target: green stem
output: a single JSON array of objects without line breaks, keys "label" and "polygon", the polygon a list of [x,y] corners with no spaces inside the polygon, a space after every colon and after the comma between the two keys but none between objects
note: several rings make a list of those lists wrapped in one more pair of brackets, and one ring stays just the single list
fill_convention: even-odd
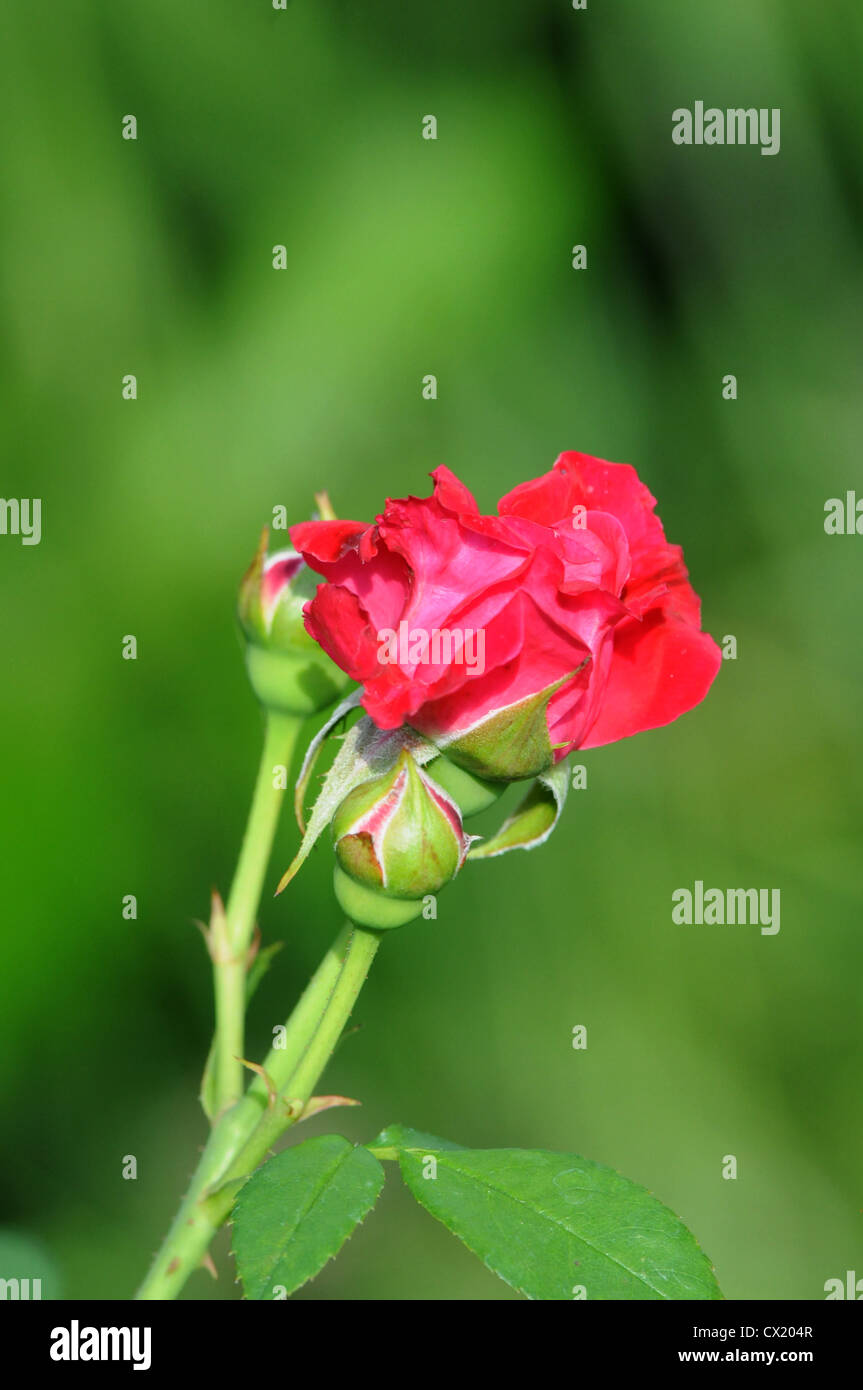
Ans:
[{"label": "green stem", "polygon": [[266,1086],[256,1081],[242,1100],[221,1116],[213,1130],[177,1216],[137,1296],[138,1300],[167,1300],[176,1298],[192,1270],[203,1261],[213,1236],[228,1215],[238,1190],[286,1128],[298,1121],[344,1029],[380,942],[379,933],[348,926],[330,949],[286,1025],[289,1049],[272,1049],[262,1066],[279,1091],[275,1104],[269,1105]]},{"label": "green stem", "polygon": [[284,788],[275,784],[273,767],[290,765],[303,720],[297,716],[268,713],[264,744],[249,817],[221,929],[211,942],[216,1013],[215,1050],[215,1107],[217,1114],[225,1111],[242,1097],[246,990],[248,956],[267,867],[284,794]]},{"label": "green stem", "polygon": [[[296,1122],[325,1069],[346,1025],[380,943],[381,933],[354,925],[351,930],[343,965],[327,1001],[317,1027],[309,1038],[298,1064],[281,1086],[277,1082],[284,1073],[280,1053],[272,1049],[263,1068],[276,1084],[279,1096],[275,1104],[267,1108],[248,1143],[224,1175],[224,1182],[246,1177],[263,1158],[286,1127],[279,1101],[289,1101],[292,1111],[289,1123]],[[258,1086],[256,1082],[248,1098]]]},{"label": "green stem", "polygon": [[[282,1092],[293,1076],[319,1024],[341,974],[354,927],[349,921],[337,936],[301,997],[285,1026],[285,1032],[279,1048],[273,1047],[264,1063],[264,1068],[278,1092]],[[261,1106],[268,1101],[267,1084],[258,1077],[250,1087],[249,1096],[257,1098]]]}]

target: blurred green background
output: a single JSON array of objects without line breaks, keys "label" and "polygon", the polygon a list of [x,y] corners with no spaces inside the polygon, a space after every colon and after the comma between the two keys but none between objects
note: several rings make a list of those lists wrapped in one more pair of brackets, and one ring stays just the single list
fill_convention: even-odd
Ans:
[{"label": "blurred green background", "polygon": [[[275,504],[302,520],[327,486],[341,515],[371,519],[387,494],[426,493],[428,470],[445,461],[491,511],[499,495],[572,448],[635,464],[656,495],[670,539],[683,543],[709,631],[739,642],[706,703],[672,727],[582,756],[589,778],[546,848],[469,869],[440,899],[440,915],[388,938],[325,1085],[364,1101],[306,1126],[365,1139],[397,1120],[470,1144],[579,1151],[647,1185],[693,1227],[728,1298],[824,1298],[824,1280],[863,1268],[861,1068],[860,538],[824,535],[824,501],[859,487],[863,87],[860,6],[779,0],[569,6],[568,0],[293,1],[280,13],[266,0],[73,0],[58,10],[10,8],[0,65],[5,193],[1,241],[3,496],[43,497],[42,545],[0,537],[2,600],[2,1225],[40,1242],[56,1291],[93,1300],[131,1295],[166,1227],[206,1133],[195,1095],[211,1029],[210,975],[198,931],[212,885],[228,890],[259,751],[262,721],[246,684],[233,614],[236,585]],[[394,1171],[378,1209],[303,1299],[479,1299],[516,1297],[403,1194]],[[253,1004],[249,1055],[257,1057],[339,926],[324,845],[284,899],[262,905],[263,937],[287,942]],[[781,153],[673,145],[671,111],[694,103],[781,108]],[[670,893],[701,878],[708,886],[780,888],[782,931],[673,925]],[[222,1241],[219,1283],[194,1275],[187,1297],[238,1297]],[[298,840],[286,814],[268,880],[274,886]],[[126,633],[138,636],[138,662],[120,659]],[[588,270],[570,268],[574,243],[588,246]],[[437,115],[438,141],[421,139],[423,115]],[[120,398],[124,374],[138,376],[138,400]],[[724,374],[738,375],[739,399],[722,400]],[[138,142],[120,139],[126,113],[138,118]],[[571,1049],[574,1025],[588,1026],[588,1050]],[[438,376],[439,399],[422,399],[424,374]],[[138,895],[138,921],[120,915],[126,893]],[[721,1179],[725,1154],[737,1155],[738,1180]],[[272,270],[274,244],[288,247],[288,269]]]}]

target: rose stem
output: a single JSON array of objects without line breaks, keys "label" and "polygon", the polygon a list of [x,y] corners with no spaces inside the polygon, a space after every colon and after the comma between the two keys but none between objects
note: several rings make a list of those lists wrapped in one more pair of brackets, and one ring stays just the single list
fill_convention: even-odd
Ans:
[{"label": "rose stem", "polygon": [[216,1018],[214,1064],[214,1113],[218,1115],[239,1100],[243,1091],[244,1040],[248,955],[264,881],[285,789],[274,784],[274,766],[289,768],[303,721],[300,717],[270,712],[267,716],[264,744],[250,811],[233,882],[225,911],[224,928],[211,940]]},{"label": "rose stem", "polygon": [[243,1098],[217,1121],[175,1220],[137,1296],[138,1300],[169,1300],[177,1297],[192,1270],[201,1262],[217,1229],[227,1218],[236,1195],[248,1175],[263,1160],[278,1137],[299,1118],[331,1056],[349,1018],[380,942],[380,933],[348,924],[330,949],[286,1025],[287,1049],[272,1048],[262,1066],[278,1093],[274,1104],[268,1104],[266,1083],[256,1080]]}]

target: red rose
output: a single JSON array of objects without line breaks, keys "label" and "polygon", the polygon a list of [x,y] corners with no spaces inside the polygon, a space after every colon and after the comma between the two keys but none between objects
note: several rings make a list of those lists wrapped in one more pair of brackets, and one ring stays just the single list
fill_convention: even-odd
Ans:
[{"label": "red rose", "polygon": [[700,601],[690,585],[680,548],[667,543],[652,496],[632,468],[572,452],[561,454],[551,471],[502,497],[497,516],[482,516],[470,492],[444,466],[435,470],[433,497],[390,500],[374,525],[342,520],[304,523],[291,529],[291,541],[312,568],[327,579],[304,611],[308,631],[341,668],[364,686],[362,705],[381,729],[410,724],[472,770],[504,779],[534,775],[577,747],[592,747],[668,723],[702,700],[719,668],[720,651],[700,626]]}]

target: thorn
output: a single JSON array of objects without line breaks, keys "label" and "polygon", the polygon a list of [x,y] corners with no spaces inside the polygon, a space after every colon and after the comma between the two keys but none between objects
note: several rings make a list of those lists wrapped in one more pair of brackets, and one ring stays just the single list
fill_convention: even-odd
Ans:
[{"label": "thorn", "polygon": [[225,911],[222,899],[217,889],[213,888],[211,892],[211,906],[210,923],[206,925],[197,919],[192,919],[194,923],[201,931],[204,937],[208,952],[214,963],[221,963],[224,959],[223,947],[225,943],[226,927]]},{"label": "thorn", "polygon": [[248,1061],[242,1058],[236,1057],[235,1060],[239,1061],[243,1066],[253,1071],[263,1079],[267,1089],[268,1099],[268,1107],[271,1108],[275,1105],[278,1093],[274,1083],[271,1078],[262,1065]]},{"label": "thorn", "polygon": [[329,1095],[313,1097],[308,1101],[299,1117],[298,1123],[310,1118],[315,1115],[331,1108],[348,1106],[353,1107],[363,1104],[358,1100],[338,1095]]},{"label": "thorn", "polygon": [[333,1054],[341,1048],[350,1037],[362,1031],[364,1024],[358,1023],[351,1027],[346,1029],[342,1034],[338,1042],[333,1050]]},{"label": "thorn", "polygon": [[207,924],[193,917],[190,921],[192,925],[198,928],[202,935],[209,954],[211,954],[210,939],[210,930]]},{"label": "thorn", "polygon": [[218,1280],[218,1272],[211,1255],[208,1250],[202,1258],[199,1267],[206,1269],[211,1275],[214,1280]]}]

